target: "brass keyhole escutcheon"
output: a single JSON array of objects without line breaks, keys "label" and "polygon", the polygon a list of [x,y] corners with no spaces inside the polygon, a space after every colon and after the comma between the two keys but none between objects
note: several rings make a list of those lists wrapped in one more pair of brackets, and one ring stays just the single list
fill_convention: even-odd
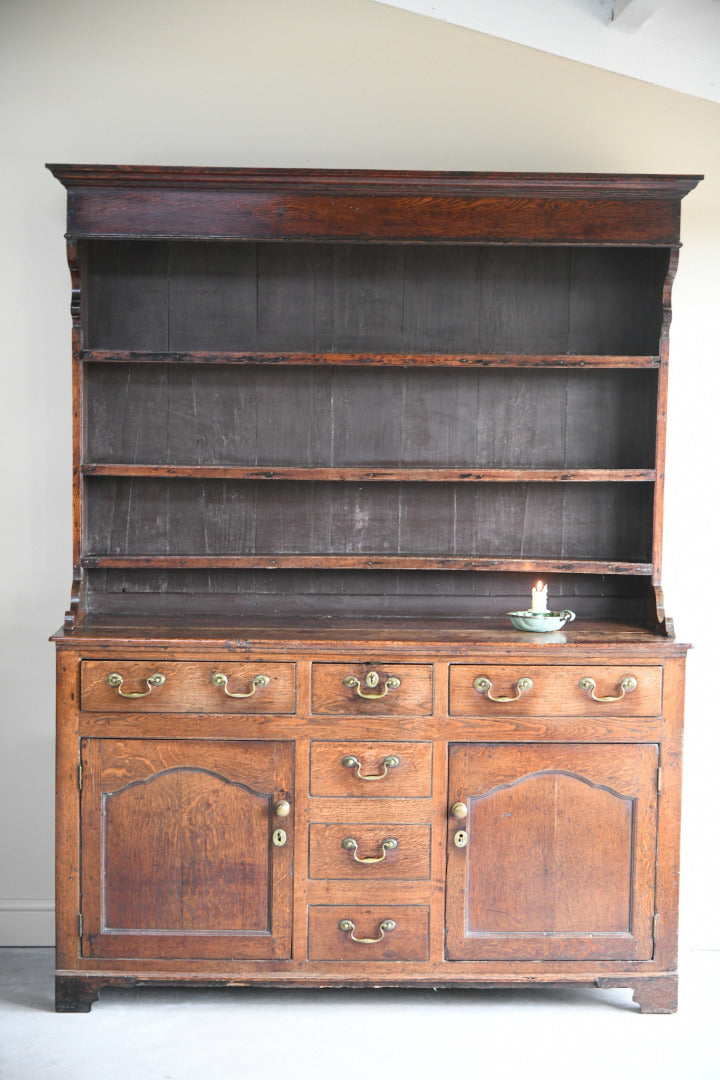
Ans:
[{"label": "brass keyhole escutcheon", "polygon": [[468,840],[468,833],[464,830],[457,830],[453,836],[454,845],[458,848],[463,848],[467,846]]},{"label": "brass keyhole escutcheon", "polygon": [[274,846],[281,847],[285,845],[287,841],[287,835],[284,829],[277,828],[272,835],[272,842]]}]

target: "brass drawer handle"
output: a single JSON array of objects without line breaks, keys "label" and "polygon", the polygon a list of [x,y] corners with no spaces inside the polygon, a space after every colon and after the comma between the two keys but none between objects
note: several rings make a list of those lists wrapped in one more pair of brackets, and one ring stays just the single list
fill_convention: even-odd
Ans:
[{"label": "brass drawer handle", "polygon": [[106,681],[107,685],[113,688],[117,688],[119,695],[125,698],[135,699],[147,696],[152,692],[153,687],[161,687],[166,681],[166,677],[159,673],[154,673],[145,680],[148,687],[147,691],[131,692],[126,692],[121,689],[123,681],[123,676],[118,673],[112,673],[107,676]]},{"label": "brass drawer handle", "polygon": [[386,933],[393,931],[396,927],[395,921],[388,919],[380,923],[379,928],[380,936],[376,938],[359,938],[354,936],[354,923],[348,919],[342,919],[338,925],[340,930],[349,934],[352,941],[363,944],[374,944],[382,941]]},{"label": "brass drawer handle", "polygon": [[342,765],[348,768],[356,770],[356,776],[363,781],[373,781],[380,780],[386,777],[389,769],[396,768],[400,763],[400,759],[394,755],[386,756],[382,764],[383,770],[381,773],[365,775],[361,772],[362,764],[354,755],[348,755],[342,759]]},{"label": "brass drawer handle", "polygon": [[491,691],[492,687],[492,681],[484,676],[478,676],[473,683],[473,687],[478,693],[487,694],[488,699],[496,703],[507,703],[517,701],[521,696],[524,691],[532,689],[533,681],[527,677],[523,677],[517,680],[516,685],[516,692],[514,696],[493,696]]},{"label": "brass drawer handle", "polygon": [[[363,690],[359,679],[356,676],[350,675],[343,678],[343,684],[348,687],[356,689],[358,696],[365,699],[378,699],[382,698],[387,694],[389,690],[397,689],[401,685],[401,681],[398,677],[391,676],[387,678],[384,687],[380,693],[367,693]],[[365,686],[370,689],[373,689],[379,685],[380,678],[377,672],[369,671],[365,678]]]},{"label": "brass drawer handle", "polygon": [[215,686],[223,689],[225,694],[232,698],[248,698],[254,695],[257,689],[267,687],[270,682],[270,678],[263,674],[259,674],[254,677],[252,681],[252,688],[248,693],[238,692],[230,692],[227,688],[228,680],[228,676],[221,673],[211,675],[211,683]]},{"label": "brass drawer handle", "polygon": [[367,856],[361,857],[357,855],[358,843],[356,839],[349,837],[342,840],[342,847],[346,850],[352,852],[352,856],[355,861],[362,864],[373,864],[382,862],[385,858],[388,851],[397,849],[399,845],[398,840],[394,838],[386,838],[381,845],[382,854],[378,856]]},{"label": "brass drawer handle", "polygon": [[628,675],[623,678],[620,683],[620,687],[621,693],[616,696],[600,696],[595,694],[596,683],[594,679],[590,677],[585,677],[580,680],[579,687],[585,691],[589,691],[590,697],[593,700],[600,703],[610,703],[622,700],[626,694],[633,692],[637,687],[638,683],[636,677]]}]

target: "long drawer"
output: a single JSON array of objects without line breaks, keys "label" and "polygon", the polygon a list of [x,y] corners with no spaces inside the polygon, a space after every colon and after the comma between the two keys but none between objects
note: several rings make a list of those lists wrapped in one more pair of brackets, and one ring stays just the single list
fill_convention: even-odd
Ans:
[{"label": "long drawer", "polygon": [[493,664],[454,664],[450,666],[449,693],[449,715],[486,717],[519,715],[536,716],[652,716],[660,714],[662,706],[662,668],[658,666],[608,666],[593,664],[570,666],[491,665]]},{"label": "long drawer", "polygon": [[296,707],[296,679],[294,663],[268,663],[264,661],[239,662],[222,659],[216,662],[172,662],[161,660],[106,661],[86,660],[81,663],[81,707],[88,712],[262,713],[293,714]]}]

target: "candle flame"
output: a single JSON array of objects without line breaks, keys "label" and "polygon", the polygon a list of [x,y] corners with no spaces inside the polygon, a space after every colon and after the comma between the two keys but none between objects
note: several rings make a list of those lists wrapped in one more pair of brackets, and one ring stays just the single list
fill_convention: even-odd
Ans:
[{"label": "candle flame", "polygon": [[544,588],[543,584],[541,580],[538,580],[536,587],[537,590],[540,591]]}]

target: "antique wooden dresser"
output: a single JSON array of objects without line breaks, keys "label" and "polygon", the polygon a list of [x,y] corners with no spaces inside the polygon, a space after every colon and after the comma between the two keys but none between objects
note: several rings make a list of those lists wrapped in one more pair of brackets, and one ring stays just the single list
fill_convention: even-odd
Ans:
[{"label": "antique wooden dresser", "polygon": [[[74,566],[71,610],[57,636],[57,1009],[88,1010],[102,987],[140,984],[477,987],[552,984],[631,988],[643,1012],[675,1009],[680,757],[685,653],[665,615],[660,583],[670,295],[678,258],[680,202],[700,177],[50,166],[68,192],[67,239],[72,282],[74,449]],[[541,634],[513,629],[506,613],[527,608],[538,577],[549,584],[550,609],[578,614],[560,630]]]}]

